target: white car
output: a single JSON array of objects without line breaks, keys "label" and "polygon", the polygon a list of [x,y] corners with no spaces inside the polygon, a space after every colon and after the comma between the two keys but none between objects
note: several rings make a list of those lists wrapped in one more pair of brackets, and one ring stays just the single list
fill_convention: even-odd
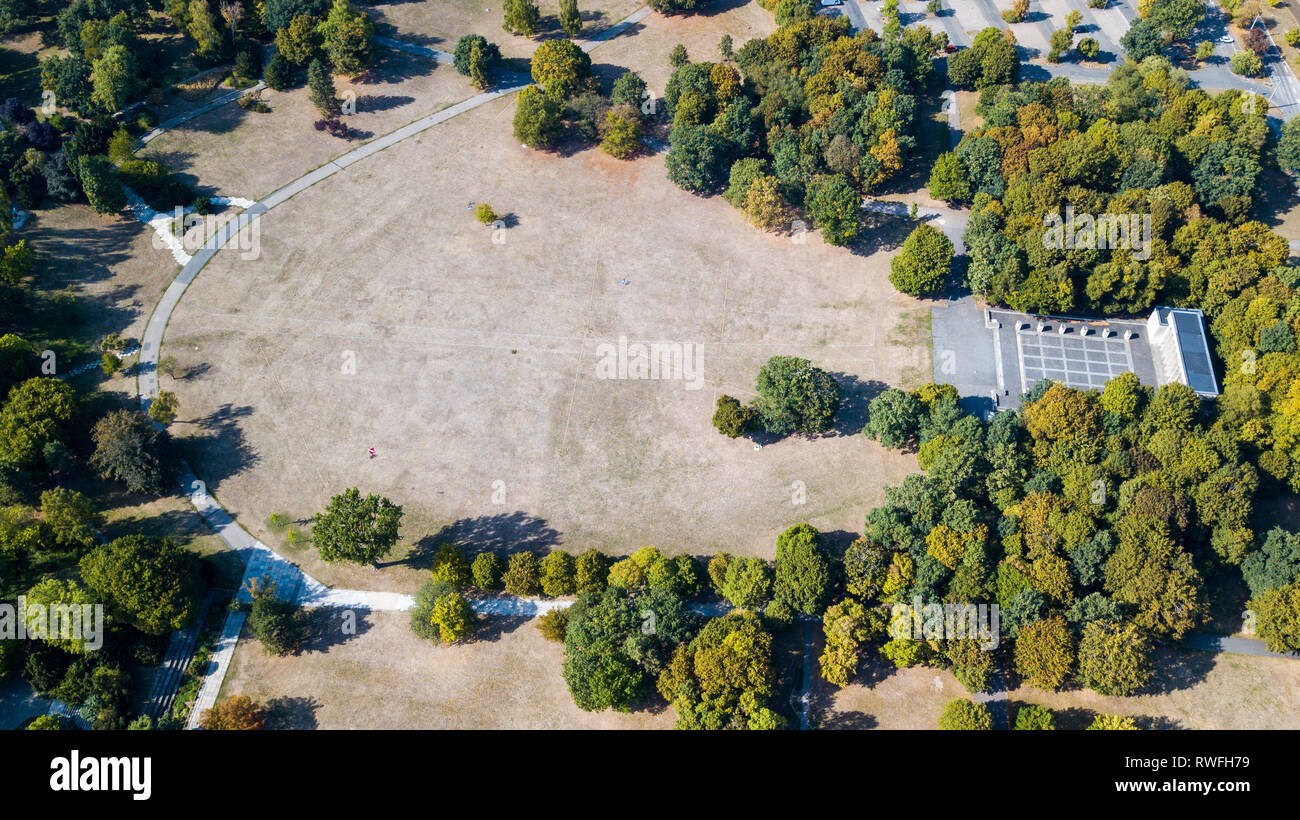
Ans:
[{"label": "white car", "polygon": [[1235,41],[1231,35],[1226,34],[1219,38],[1219,42],[1227,44],[1231,44]]},{"label": "white car", "polygon": [[830,7],[839,6],[843,4],[843,0],[820,0],[820,5],[823,7]]}]

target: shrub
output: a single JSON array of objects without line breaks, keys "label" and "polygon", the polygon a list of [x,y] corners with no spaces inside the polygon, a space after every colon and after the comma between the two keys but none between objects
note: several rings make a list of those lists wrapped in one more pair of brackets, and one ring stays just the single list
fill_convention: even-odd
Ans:
[{"label": "shrub", "polygon": [[568,625],[569,617],[567,608],[553,608],[542,614],[538,619],[537,627],[545,639],[555,642],[563,642]]},{"label": "shrub", "polygon": [[606,556],[598,550],[593,548],[585,551],[578,556],[576,562],[575,582],[577,594],[596,593],[602,592],[607,585],[608,561]]},{"label": "shrub", "polygon": [[262,707],[247,696],[241,695],[227,698],[219,702],[212,708],[205,711],[200,717],[200,726],[206,730],[262,730],[265,724],[265,716]]},{"label": "shrub", "polygon": [[617,159],[626,159],[634,155],[640,149],[640,118],[635,109],[626,108],[622,110],[611,110],[606,113],[604,128],[604,136],[601,143],[602,150]]},{"label": "shrub", "polygon": [[504,567],[501,559],[495,552],[482,552],[475,557],[471,566],[471,571],[475,586],[484,592],[493,592],[501,589],[501,578]]},{"label": "shrub", "polygon": [[1054,714],[1049,710],[1036,704],[1028,704],[1020,708],[1017,712],[1013,730],[1053,730],[1057,728]]},{"label": "shrub", "polygon": [[507,568],[502,578],[505,591],[511,595],[526,597],[536,595],[540,590],[540,563],[535,553],[524,551],[511,555],[508,561]]},{"label": "shrub", "polygon": [[992,729],[992,716],[987,706],[983,704],[978,704],[966,699],[954,699],[946,705],[938,721],[938,728],[942,730],[969,730],[986,731]]},{"label": "shrub", "polygon": [[560,597],[574,594],[576,589],[575,574],[575,561],[572,555],[562,550],[553,550],[540,562],[540,580],[543,593],[550,597]]},{"label": "shrub", "polygon": [[626,105],[638,108],[642,103],[647,86],[644,80],[635,72],[629,70],[620,75],[613,84],[609,100],[615,105]]},{"label": "shrub", "polygon": [[1098,41],[1094,38],[1086,37],[1081,39],[1078,45],[1078,50],[1081,56],[1090,60],[1097,58],[1100,53],[1100,47]]},{"label": "shrub", "polygon": [[453,544],[443,544],[436,550],[431,567],[432,578],[436,581],[442,581],[457,589],[469,586],[472,580],[472,576],[469,564],[460,548]]},{"label": "shrub", "polygon": [[1136,730],[1137,728],[1133,718],[1124,716],[1109,714],[1098,714],[1087,728],[1089,730]]},{"label": "shrub", "polygon": [[735,438],[747,432],[753,427],[755,420],[755,413],[751,408],[741,405],[737,399],[724,394],[717,399],[716,407],[712,422],[714,427],[722,434],[730,438]]},{"label": "shrub", "polygon": [[493,209],[486,203],[481,203],[476,206],[475,213],[476,219],[480,224],[489,225],[500,219]]}]

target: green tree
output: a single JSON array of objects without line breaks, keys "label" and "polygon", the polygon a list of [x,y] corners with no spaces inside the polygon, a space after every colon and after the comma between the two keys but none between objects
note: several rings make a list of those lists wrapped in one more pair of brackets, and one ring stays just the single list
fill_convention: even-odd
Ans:
[{"label": "green tree", "polygon": [[263,78],[267,86],[273,90],[282,91],[287,90],[295,85],[295,74],[292,64],[277,48],[267,61],[263,73]]},{"label": "green tree", "polygon": [[543,613],[537,620],[537,626],[544,638],[553,642],[563,642],[567,628],[569,617],[568,609],[554,608]]},{"label": "green tree", "polygon": [[562,130],[560,102],[536,86],[529,86],[519,92],[513,123],[513,136],[526,146],[545,149],[550,147],[558,141]]},{"label": "green tree", "polygon": [[363,564],[375,564],[390,552],[398,539],[402,507],[380,496],[369,494],[363,499],[357,488],[353,487],[338,495],[333,496],[324,511],[316,516],[312,530],[312,538],[320,552],[321,558],[330,563],[345,561]]},{"label": "green tree", "polygon": [[88,498],[77,491],[60,487],[41,492],[40,501],[42,518],[50,528],[58,544],[65,549],[86,549],[97,543],[97,529],[103,525],[103,517]]},{"label": "green tree", "polygon": [[372,41],[374,33],[374,23],[367,14],[352,7],[348,0],[335,0],[326,18],[317,28],[323,49],[336,73],[352,76],[360,73],[373,62]]},{"label": "green tree", "polygon": [[168,391],[160,391],[149,404],[148,415],[151,420],[166,425],[175,420],[179,407],[179,402],[175,393]]},{"label": "green tree", "polygon": [[310,99],[324,118],[329,119],[336,117],[341,113],[341,104],[338,98],[333,77],[322,61],[318,59],[312,59],[308,69],[308,83]]},{"label": "green tree", "polygon": [[1102,694],[1124,696],[1135,694],[1148,684],[1151,674],[1151,643],[1147,633],[1135,624],[1104,620],[1098,620],[1085,624],[1079,645],[1078,660],[1078,677],[1081,684]]},{"label": "green tree", "polygon": [[105,50],[102,56],[93,62],[91,71],[92,101],[104,112],[113,113],[121,110],[127,106],[139,89],[138,69],[134,55],[125,46],[115,45]]},{"label": "green tree", "polygon": [[1300,582],[1293,582],[1287,585],[1266,590],[1250,601],[1248,606],[1255,613],[1257,632],[1265,641],[1270,650],[1276,652],[1291,652],[1300,649]]},{"label": "green tree", "polygon": [[901,250],[891,261],[890,281],[899,290],[912,296],[926,296],[934,294],[941,290],[951,270],[954,249],[951,241],[939,230],[927,224],[922,224],[913,230],[904,242]]},{"label": "green tree", "polygon": [[590,56],[572,41],[564,38],[544,41],[534,52],[531,62],[531,73],[533,80],[552,96],[569,97],[584,79],[590,75],[591,63]]},{"label": "green tree", "polygon": [[1148,19],[1138,19],[1133,21],[1129,29],[1120,39],[1120,44],[1130,58],[1136,61],[1140,61],[1159,53],[1164,46],[1164,42],[1159,25]]},{"label": "green tree", "polygon": [[736,438],[748,431],[753,425],[755,418],[754,412],[749,408],[741,405],[739,401],[729,395],[719,395],[712,421],[714,427],[722,434],[730,438]]},{"label": "green tree", "polygon": [[615,105],[626,105],[637,109],[642,104],[647,87],[643,78],[635,72],[629,70],[621,74],[614,82],[611,90],[610,101]]},{"label": "green tree", "polygon": [[1073,638],[1068,625],[1062,616],[1054,616],[1031,623],[1020,630],[1015,640],[1015,660],[1017,672],[1032,686],[1044,689],[1058,689],[1070,675],[1074,658]]},{"label": "green tree", "polygon": [[693,125],[682,122],[674,125],[669,136],[670,148],[665,160],[669,180],[682,189],[697,193],[712,193],[722,186],[728,167],[727,163],[729,149],[724,139],[712,128],[702,125]]},{"label": "green tree", "polygon": [[513,554],[509,557],[506,571],[503,576],[504,589],[508,594],[522,597],[533,596],[539,593],[541,589],[540,578],[540,562],[535,554],[529,551],[521,551]]},{"label": "green tree", "polygon": [[32,378],[11,389],[0,412],[0,463],[9,468],[19,470],[36,470],[45,466],[44,454],[48,446],[57,442],[66,443],[76,406],[75,394],[71,387],[62,381],[46,378]]},{"label": "green tree", "polygon": [[972,193],[965,169],[959,157],[954,152],[945,152],[936,159],[927,184],[931,196],[951,203],[966,202],[971,198]]},{"label": "green tree", "polygon": [[1300,533],[1289,532],[1279,527],[1274,527],[1263,538],[1258,549],[1247,555],[1241,564],[1242,574],[1253,596],[1258,596],[1270,589],[1285,586],[1300,579]]},{"label": "green tree", "polygon": [[938,728],[942,730],[966,730],[987,731],[992,729],[992,714],[984,703],[975,703],[964,698],[959,698],[951,701],[946,705],[938,721]]},{"label": "green tree", "polygon": [[438,628],[440,639],[445,643],[452,643],[463,640],[471,634],[478,619],[467,599],[460,592],[452,591],[440,596],[434,604],[430,619],[431,624]]},{"label": "green tree", "polygon": [[540,20],[540,12],[537,5],[527,0],[505,0],[503,28],[507,31],[527,37],[532,37],[536,31]]},{"label": "green tree", "polygon": [[254,596],[249,610],[248,623],[258,641],[262,644],[265,654],[277,656],[285,656],[297,652],[305,642],[307,637],[306,615],[301,607],[291,602],[283,600],[268,592]]},{"label": "green tree", "polygon": [[893,449],[900,448],[917,437],[926,409],[913,394],[896,388],[888,388],[870,402],[868,409],[868,420],[863,431],[865,435],[879,441],[886,447]]},{"label": "green tree", "polygon": [[766,705],[775,685],[770,634],[764,630],[759,616],[749,611],[734,611],[710,620],[690,643],[674,650],[671,661],[658,676],[657,687],[661,695],[671,702],[678,715],[678,729],[743,729],[778,728],[784,723]]},{"label": "green tree", "polygon": [[689,63],[690,61],[688,53],[684,45],[679,43],[674,46],[669,55],[669,63],[672,68],[677,69]]},{"label": "green tree", "polygon": [[559,22],[564,31],[571,37],[578,37],[582,30],[582,22],[576,0],[560,0],[559,7]]},{"label": "green tree", "polygon": [[860,229],[861,209],[861,197],[844,176],[839,174],[815,176],[808,184],[805,210],[821,232],[824,240],[833,245],[845,245],[855,239]]},{"label": "green tree", "polygon": [[753,405],[764,431],[780,435],[795,433],[815,434],[826,432],[831,428],[840,403],[841,393],[839,385],[831,375],[813,365],[808,360],[790,356],[774,356],[760,369],[756,381],[757,396]]},{"label": "green tree", "polygon": [[[44,643],[70,653],[80,653],[91,651],[86,645],[87,636],[83,630],[82,637],[58,637],[51,632],[47,613],[55,606],[72,606],[83,607],[99,603],[91,593],[73,580],[49,577],[38,582],[25,593],[27,628],[30,635],[38,625],[46,631]],[[54,686],[45,687],[30,674],[25,676],[38,692],[46,691]],[[28,664],[33,664],[35,653],[29,653]],[[57,674],[62,677],[62,670]]]},{"label": "green tree", "polygon": [[601,149],[615,158],[625,159],[634,155],[640,148],[641,122],[636,110],[631,108],[625,108],[621,110],[615,109],[607,111],[604,126],[604,134],[601,144]]},{"label": "green tree", "polygon": [[773,597],[798,612],[809,615],[820,615],[826,606],[832,586],[831,565],[822,548],[820,532],[810,525],[804,523],[790,527],[778,537],[774,573]]},{"label": "green tree", "polygon": [[155,429],[149,418],[139,411],[117,410],[106,415],[93,427],[92,434],[95,448],[88,462],[101,476],[122,482],[132,492],[159,495],[165,492],[172,475],[172,461],[170,439],[165,431]]},{"label": "green tree", "polygon": [[99,155],[81,156],[77,163],[80,183],[90,205],[95,212],[101,214],[118,213],[126,204],[125,190],[113,166],[105,156]]},{"label": "green tree", "polygon": [[471,570],[474,581],[474,585],[484,592],[493,592],[501,589],[501,579],[504,569],[504,565],[500,557],[495,552],[482,552],[475,556],[471,566]]},{"label": "green tree", "polygon": [[201,585],[198,556],[169,539],[130,534],[95,548],[80,560],[81,576],[91,590],[105,597],[136,628],[148,634],[161,634],[186,627],[196,614]]},{"label": "green tree", "polygon": [[454,544],[446,543],[439,546],[434,555],[431,567],[432,578],[436,581],[441,581],[456,589],[468,586],[475,577],[472,573],[470,565],[466,559],[462,550]]},{"label": "green tree", "polygon": [[314,21],[308,15],[298,15],[291,20],[288,26],[275,32],[276,52],[295,66],[306,66],[316,57],[321,46],[321,36]]},{"label": "green tree", "polygon": [[477,88],[486,88],[490,83],[489,74],[492,67],[496,65],[501,59],[499,48],[480,35],[469,34],[463,36],[458,40],[453,56],[453,64],[458,73],[471,79]]},{"label": "green tree", "polygon": [[1094,60],[1100,55],[1100,46],[1097,40],[1091,37],[1086,37],[1081,39],[1078,45],[1078,50],[1081,56],[1089,60]]},{"label": "green tree", "polygon": [[721,592],[733,606],[746,609],[759,610],[765,605],[771,594],[772,572],[766,561],[757,557],[731,559],[726,566]]},{"label": "green tree", "polygon": [[560,597],[574,594],[576,590],[576,563],[574,557],[564,550],[552,549],[540,563],[540,582],[543,594],[550,597]]},{"label": "green tree", "polygon": [[593,548],[585,551],[578,556],[576,562],[576,590],[579,594],[596,593],[602,592],[606,585],[608,569],[608,562],[605,555],[598,550]]},{"label": "green tree", "polygon": [[1027,704],[1018,709],[1013,730],[1056,730],[1055,716],[1050,710],[1035,704]]}]

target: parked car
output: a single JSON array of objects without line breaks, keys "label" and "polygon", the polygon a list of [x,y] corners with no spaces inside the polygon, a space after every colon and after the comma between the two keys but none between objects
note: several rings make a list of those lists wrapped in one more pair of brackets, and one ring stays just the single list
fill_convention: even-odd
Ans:
[{"label": "parked car", "polygon": [[843,0],[820,0],[821,7],[830,7],[839,6],[843,4]]},{"label": "parked car", "polygon": [[953,44],[945,45],[943,49],[944,53],[950,54],[954,53],[959,50],[959,46]]},{"label": "parked car", "polygon": [[1219,38],[1219,42],[1227,44],[1230,44],[1234,42],[1233,38],[1230,34],[1225,34]]}]

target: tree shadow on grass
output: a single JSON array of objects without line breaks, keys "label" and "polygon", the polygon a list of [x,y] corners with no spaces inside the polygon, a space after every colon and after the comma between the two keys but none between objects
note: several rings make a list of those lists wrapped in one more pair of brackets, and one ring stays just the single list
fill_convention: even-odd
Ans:
[{"label": "tree shadow on grass", "polygon": [[870,402],[886,390],[889,385],[874,379],[864,381],[851,374],[837,372],[831,374],[841,386],[841,402],[832,431],[832,435],[843,436],[860,435],[868,420],[868,410]]},{"label": "tree shadow on grass", "polygon": [[878,725],[878,720],[873,716],[867,713],[858,711],[836,713],[820,721],[817,728],[832,730],[844,730],[855,731],[875,729]]},{"label": "tree shadow on grass", "polygon": [[191,420],[205,435],[183,438],[180,443],[181,454],[192,464],[201,465],[200,473],[208,483],[210,489],[215,488],[221,481],[242,473],[260,462],[260,457],[248,443],[241,427],[241,420],[252,415],[254,409],[250,406],[236,406],[226,403],[209,415]]},{"label": "tree shadow on grass", "polygon": [[1169,694],[1173,692],[1191,689],[1204,681],[1217,662],[1216,653],[1190,649],[1178,649],[1170,647],[1160,647],[1152,654],[1153,675],[1144,692],[1151,694]]},{"label": "tree shadow on grass", "polygon": [[313,697],[278,697],[267,701],[264,710],[264,728],[270,730],[314,730],[318,728],[316,713],[323,705]]},{"label": "tree shadow on grass", "polygon": [[504,635],[512,633],[534,619],[524,616],[480,615],[480,622],[470,639],[474,642],[494,642],[500,640]]},{"label": "tree shadow on grass", "polygon": [[313,652],[327,653],[332,647],[346,643],[367,632],[371,629],[370,614],[367,610],[334,607],[316,607],[303,610],[304,641],[297,654],[305,654]]},{"label": "tree shadow on grass", "polygon": [[504,555],[523,551],[546,552],[562,543],[561,533],[548,525],[546,520],[518,510],[509,513],[461,519],[443,527],[437,532],[419,539],[406,556],[382,566],[400,564],[419,569],[431,569],[434,554],[439,546],[447,543],[456,544],[469,556],[489,551]]}]

